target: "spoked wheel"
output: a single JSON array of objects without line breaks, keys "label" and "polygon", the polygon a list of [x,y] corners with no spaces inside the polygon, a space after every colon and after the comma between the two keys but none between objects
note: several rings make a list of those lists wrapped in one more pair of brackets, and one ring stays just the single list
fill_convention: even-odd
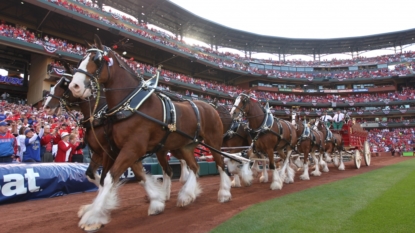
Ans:
[{"label": "spoked wheel", "polygon": [[370,166],[371,159],[371,155],[370,148],[368,141],[365,141],[364,144],[364,151],[363,149],[365,164],[366,162],[366,166]]},{"label": "spoked wheel", "polygon": [[359,169],[361,165],[361,158],[360,151],[357,149],[355,149],[354,162],[355,165],[357,169]]}]

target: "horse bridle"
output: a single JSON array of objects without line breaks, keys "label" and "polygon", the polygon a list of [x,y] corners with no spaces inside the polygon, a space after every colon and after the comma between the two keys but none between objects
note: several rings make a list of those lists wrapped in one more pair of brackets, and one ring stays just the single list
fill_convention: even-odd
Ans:
[{"label": "horse bridle", "polygon": [[64,76],[72,76],[69,74],[64,74],[64,75],[60,81],[57,83],[60,83],[63,79],[64,81],[64,83],[58,85],[64,85],[63,89],[65,89],[64,93],[63,93],[62,97],[57,96],[53,94],[47,94],[46,97],[50,97],[54,98],[58,100],[60,104],[60,107],[67,109],[68,109],[68,106],[74,106],[74,104],[72,103],[68,103],[67,100],[69,98],[69,94],[70,90],[69,90],[68,86],[70,82],[71,81]]},{"label": "horse bridle", "polygon": [[[233,107],[234,107],[240,111],[240,112],[239,116],[242,112],[242,116],[246,116],[246,112],[244,110],[251,97],[244,93],[242,93],[237,97],[241,97],[241,102],[243,103],[242,107],[236,106],[238,105],[233,105]],[[243,100],[242,98],[243,96]]]}]

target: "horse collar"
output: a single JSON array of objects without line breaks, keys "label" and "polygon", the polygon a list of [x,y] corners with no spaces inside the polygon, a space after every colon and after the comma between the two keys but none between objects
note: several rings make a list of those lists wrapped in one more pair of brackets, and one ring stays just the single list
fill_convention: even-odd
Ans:
[{"label": "horse collar", "polygon": [[146,81],[141,83],[135,90],[122,101],[117,105],[111,109],[107,110],[107,116],[111,116],[115,114],[117,119],[124,119],[132,115],[132,113],[138,109],[150,96],[155,90],[157,86],[159,78],[159,74],[157,76]]}]

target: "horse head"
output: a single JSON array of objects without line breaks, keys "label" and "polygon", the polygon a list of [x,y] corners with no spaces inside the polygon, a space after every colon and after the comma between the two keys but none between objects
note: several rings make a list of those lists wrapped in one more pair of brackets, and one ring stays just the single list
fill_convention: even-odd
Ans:
[{"label": "horse head", "polygon": [[70,82],[71,82],[69,78],[68,77],[62,76],[62,77],[51,89],[50,93],[48,94],[46,99],[43,105],[44,110],[48,115],[52,115],[55,114],[59,115],[61,111],[61,107],[63,107],[67,106],[68,102],[71,102],[76,100],[77,99],[73,96],[68,87]]},{"label": "horse head", "polygon": [[86,52],[86,54],[82,60],[78,63],[77,67],[73,71],[73,78],[69,86],[69,88],[72,92],[75,97],[85,99],[92,95],[96,91],[96,83],[106,83],[109,79],[111,71],[110,70],[114,60],[118,60],[115,54],[110,48],[103,45],[99,37],[95,34],[94,41],[94,45],[88,44],[89,48]]},{"label": "horse head", "polygon": [[252,96],[250,91],[246,91],[248,92],[243,92],[239,94],[235,101],[230,113],[233,119],[235,120],[239,119],[243,116],[245,116],[249,113],[253,102],[256,102],[256,104],[258,100],[253,96]]}]

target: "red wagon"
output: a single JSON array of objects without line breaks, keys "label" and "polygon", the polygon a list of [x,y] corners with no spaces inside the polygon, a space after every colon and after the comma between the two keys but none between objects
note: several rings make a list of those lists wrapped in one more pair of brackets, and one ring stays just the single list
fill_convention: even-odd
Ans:
[{"label": "red wagon", "polygon": [[344,148],[347,153],[351,155],[357,169],[361,166],[362,154],[364,159],[366,166],[370,166],[371,158],[370,146],[367,139],[368,135],[368,132],[364,130],[358,125],[354,125],[350,124],[344,124],[342,128],[339,133],[342,137],[344,144]]}]

